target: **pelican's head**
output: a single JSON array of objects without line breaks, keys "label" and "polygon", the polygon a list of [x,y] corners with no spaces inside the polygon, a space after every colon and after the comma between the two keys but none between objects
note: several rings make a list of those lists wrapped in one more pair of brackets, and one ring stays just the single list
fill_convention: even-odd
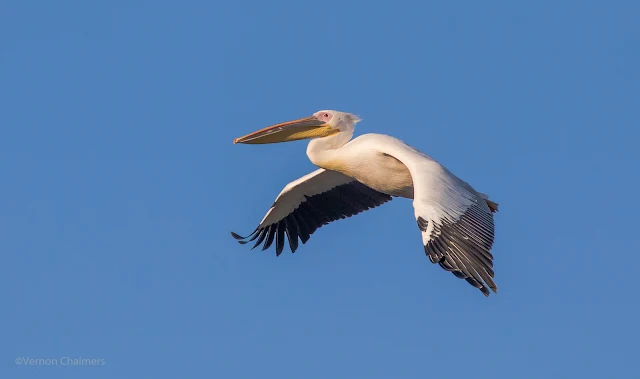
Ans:
[{"label": "pelican's head", "polygon": [[343,132],[352,135],[355,128],[355,124],[361,119],[352,114],[330,110],[323,110],[315,113],[311,116],[274,125],[235,139],[233,143],[256,144],[261,144],[285,142],[306,139],[320,138],[334,135]]}]

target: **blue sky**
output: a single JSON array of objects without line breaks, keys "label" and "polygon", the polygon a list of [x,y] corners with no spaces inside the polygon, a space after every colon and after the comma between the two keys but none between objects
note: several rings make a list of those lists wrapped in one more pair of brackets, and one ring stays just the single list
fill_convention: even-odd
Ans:
[{"label": "blue sky", "polygon": [[[635,268],[640,264],[638,228],[640,61],[639,2],[629,1],[445,2],[159,1],[3,1],[0,5],[0,230],[0,294],[4,305],[0,317],[0,375],[4,378],[139,378],[211,377],[220,378],[450,378],[629,377],[636,369],[639,309]],[[228,232],[251,232],[285,184],[315,169],[305,156],[306,142],[260,146],[232,145],[232,139],[276,122],[308,115],[323,108],[354,112],[363,118],[355,133],[391,133],[432,156],[501,205],[496,218],[495,268],[499,294],[488,297],[427,261],[409,200],[399,199],[367,213],[321,228],[296,254],[253,251],[236,243]],[[28,366],[15,364],[20,357],[60,360],[65,357],[105,359],[102,367]]]}]

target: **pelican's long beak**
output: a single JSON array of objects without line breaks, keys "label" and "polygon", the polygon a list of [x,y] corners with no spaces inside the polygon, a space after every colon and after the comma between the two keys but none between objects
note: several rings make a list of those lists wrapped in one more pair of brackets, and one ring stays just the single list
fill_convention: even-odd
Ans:
[{"label": "pelican's long beak", "polygon": [[339,132],[339,130],[320,120],[314,116],[309,117],[277,124],[257,131],[234,140],[234,143],[255,144],[263,144],[285,142],[312,138],[325,137]]}]

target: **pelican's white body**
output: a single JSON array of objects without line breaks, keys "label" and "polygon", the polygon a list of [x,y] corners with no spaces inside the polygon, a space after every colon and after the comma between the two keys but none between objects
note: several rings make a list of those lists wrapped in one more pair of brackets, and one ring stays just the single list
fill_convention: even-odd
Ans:
[{"label": "pelican's white body", "polygon": [[398,140],[390,136],[374,134],[365,134],[336,149],[323,149],[320,145],[322,140],[315,140],[310,143],[307,153],[310,159],[316,166],[340,172],[352,177],[374,189],[387,194],[407,198],[413,198],[413,181],[410,173],[406,165],[385,150],[394,150],[394,144],[398,149],[409,148]]}]

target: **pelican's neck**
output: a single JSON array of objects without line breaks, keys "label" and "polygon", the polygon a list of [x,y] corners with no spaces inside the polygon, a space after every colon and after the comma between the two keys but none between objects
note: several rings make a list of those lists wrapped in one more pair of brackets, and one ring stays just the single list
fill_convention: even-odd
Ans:
[{"label": "pelican's neck", "polygon": [[338,154],[337,150],[346,144],[350,140],[353,135],[353,131],[348,132],[342,131],[334,135],[311,140],[307,148],[307,154],[312,163],[319,167],[324,167],[324,164],[330,161]]}]

